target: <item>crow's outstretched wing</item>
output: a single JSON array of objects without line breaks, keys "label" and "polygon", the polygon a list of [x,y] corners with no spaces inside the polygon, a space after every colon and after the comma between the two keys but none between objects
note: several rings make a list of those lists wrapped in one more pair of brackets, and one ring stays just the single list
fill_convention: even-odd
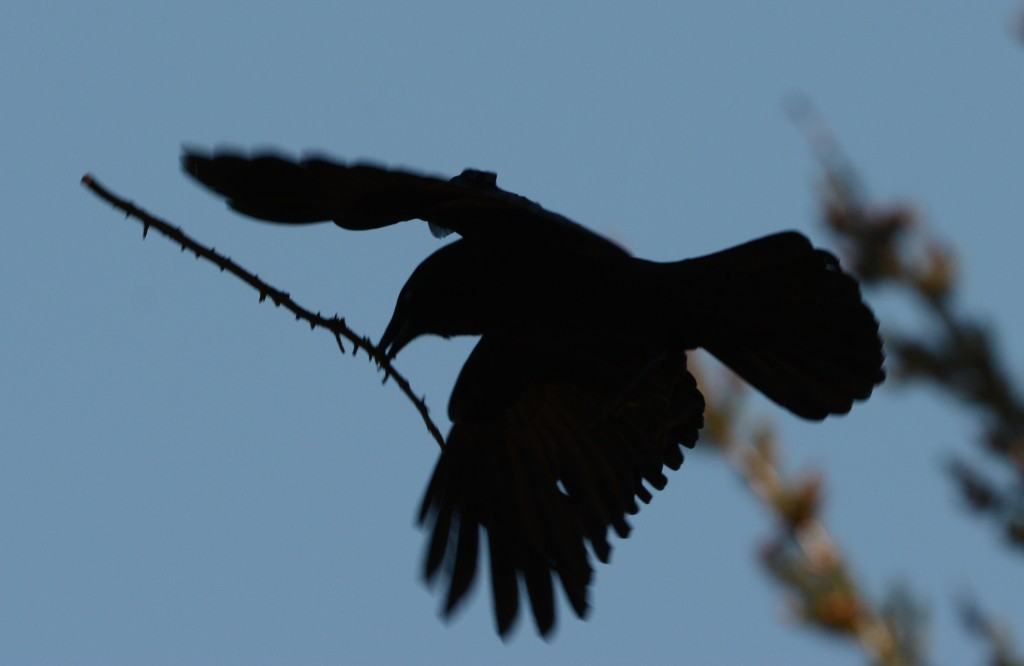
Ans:
[{"label": "crow's outstretched wing", "polygon": [[316,157],[297,161],[271,154],[251,156],[225,151],[209,154],[188,150],[182,156],[183,169],[202,184],[225,197],[232,208],[254,218],[281,223],[302,224],[329,221],[349,230],[374,229],[417,218],[428,222],[437,236],[451,230],[468,239],[524,243],[539,236],[548,247],[563,245],[577,252],[624,255],[618,246],[526,198],[498,188],[494,173],[468,169],[451,180],[363,163],[347,165]]},{"label": "crow's outstretched wing", "polygon": [[227,198],[229,206],[240,212],[262,220],[298,224],[331,221],[347,229],[361,230],[377,228],[417,218],[466,191],[467,187],[438,178],[382,168],[368,164],[342,165],[322,159],[308,159],[298,162],[270,154],[252,157],[226,152],[209,156],[187,151],[182,157],[183,169],[204,185]]},{"label": "crow's outstretched wing", "polygon": [[449,409],[453,424],[445,454],[439,459],[424,499],[420,517],[432,533],[424,564],[427,580],[444,579],[447,590],[444,614],[452,613],[474,580],[481,538],[487,544],[490,556],[491,583],[497,629],[504,636],[517,616],[521,588],[525,589],[539,633],[546,636],[555,624],[554,585],[558,580],[577,616],[585,616],[591,568],[587,545],[602,562],[609,560],[608,528],[625,538],[630,530],[625,516],[637,512],[637,498],[645,502],[667,482],[662,468],[678,469],[684,458],[679,446],[693,446],[702,423],[703,401],[681,351],[649,359],[629,358],[565,359],[520,338],[487,334],[481,339],[459,377]]}]

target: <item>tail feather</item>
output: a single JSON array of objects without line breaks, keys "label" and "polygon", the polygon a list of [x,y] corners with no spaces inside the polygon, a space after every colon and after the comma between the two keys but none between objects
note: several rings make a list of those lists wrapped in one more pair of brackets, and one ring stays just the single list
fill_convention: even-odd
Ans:
[{"label": "tail feather", "polygon": [[849,412],[854,401],[866,399],[884,378],[882,346],[875,317],[862,300],[857,280],[842,271],[835,256],[814,248],[806,238],[797,232],[784,232],[692,261],[692,267],[699,270],[712,317],[701,345],[771,399],[803,418],[819,420],[830,414]]}]

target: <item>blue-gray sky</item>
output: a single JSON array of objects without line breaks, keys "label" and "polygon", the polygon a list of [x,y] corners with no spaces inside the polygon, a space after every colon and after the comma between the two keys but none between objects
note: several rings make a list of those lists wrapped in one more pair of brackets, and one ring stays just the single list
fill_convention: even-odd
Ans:
[{"label": "blue-gray sky", "polygon": [[[565,614],[551,643],[540,642],[527,621],[505,645],[495,635],[485,586],[448,626],[436,617],[438,599],[418,580],[423,537],[412,520],[437,451],[412,407],[363,360],[340,357],[330,337],[297,324],[240,284],[127,221],[77,184],[85,171],[255,270],[311,308],[344,315],[355,328],[377,338],[407,275],[439,243],[419,224],[356,235],[326,226],[289,230],[242,220],[178,173],[180,145],[272,146],[296,154],[310,149],[453,175],[466,165],[498,171],[499,183],[614,238],[640,256],[667,259],[701,254],[787,227],[829,244],[817,223],[817,166],[783,108],[790,94],[806,94],[831,122],[877,200],[911,200],[958,250],[966,306],[1002,331],[1013,371],[1022,375],[1024,314],[1020,304],[1024,153],[1024,49],[1009,32],[1018,3],[901,2],[553,3],[549,2],[141,3],[97,2],[8,3],[0,29],[0,202],[0,285],[5,310],[0,358],[0,662],[21,664],[534,663],[860,664],[865,658],[846,644],[795,627],[781,593],[757,567],[755,551],[769,531],[765,514],[716,457],[693,454],[615,548],[612,566],[599,566],[587,623]],[[970,587],[990,610],[1012,620],[1024,617],[1022,560],[1001,547],[989,526],[964,513],[940,465],[948,454],[969,450],[980,432],[970,415],[930,390],[885,387],[848,417],[807,425],[765,403],[757,407],[779,424],[794,468],[828,472],[827,520],[867,590],[876,595],[903,580],[930,602],[935,663],[977,663],[984,652],[957,625],[951,598]],[[450,386],[472,343],[424,340],[403,351],[399,365],[442,420]],[[916,323],[904,302],[880,299],[882,322]]]}]

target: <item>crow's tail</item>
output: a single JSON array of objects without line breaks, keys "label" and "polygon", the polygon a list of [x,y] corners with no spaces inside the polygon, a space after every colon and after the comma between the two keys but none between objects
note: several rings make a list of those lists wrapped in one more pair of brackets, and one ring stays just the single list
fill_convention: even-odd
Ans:
[{"label": "crow's tail", "polygon": [[833,413],[847,413],[855,400],[865,400],[884,378],[882,345],[878,333],[878,323],[870,309],[863,303],[857,281],[842,271],[835,256],[815,248],[798,232],[785,232],[756,240],[721,252],[681,263],[693,273],[703,292],[700,299],[707,316],[699,344],[774,401],[806,419],[821,419]]}]

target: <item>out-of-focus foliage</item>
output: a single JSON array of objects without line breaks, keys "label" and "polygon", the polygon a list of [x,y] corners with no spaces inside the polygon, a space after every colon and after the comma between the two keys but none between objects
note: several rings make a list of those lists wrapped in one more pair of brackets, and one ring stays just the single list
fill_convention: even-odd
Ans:
[{"label": "out-of-focus foliage", "polygon": [[903,382],[926,382],[947,392],[951,397],[974,410],[981,420],[979,442],[989,461],[952,459],[947,467],[970,507],[996,520],[1010,544],[1024,548],[1024,401],[1006,370],[992,330],[962,312],[956,297],[956,260],[949,248],[929,235],[926,225],[912,208],[904,205],[874,206],[867,201],[854,171],[849,167],[823,123],[805,105],[795,116],[803,125],[824,168],[823,206],[825,222],[843,244],[845,263],[860,276],[866,288],[896,290],[915,303],[927,325],[911,333],[884,328],[888,356],[887,365],[891,378]]},{"label": "out-of-focus foliage", "polygon": [[1024,666],[1024,659],[1017,655],[1014,648],[1013,638],[1008,627],[986,613],[971,596],[965,596],[959,602],[960,613],[964,625],[969,632],[990,644],[991,651],[990,666]]},{"label": "out-of-focus foliage", "polygon": [[[970,508],[996,522],[1009,544],[1024,548],[1024,402],[1004,367],[992,331],[963,313],[956,296],[957,276],[955,256],[948,247],[931,236],[917,210],[905,204],[879,205],[870,202],[856,174],[843,155],[830,130],[806,100],[800,100],[790,108],[797,123],[804,132],[823,169],[822,218],[841,246],[845,266],[858,275],[867,291],[892,290],[915,305],[927,325],[911,333],[883,327],[889,377],[897,383],[928,382],[979,415],[980,431],[977,460],[951,459],[946,468]],[[788,591],[796,617],[809,626],[855,640],[875,664],[927,664],[926,617],[924,606],[905,585],[895,586],[881,602],[871,601],[858,586],[852,570],[819,516],[825,480],[821,474],[786,475],[776,433],[769,422],[751,422],[744,410],[745,387],[726,371],[711,377],[704,366],[695,371],[707,400],[706,423],[701,440],[714,445],[776,520],[774,532],[761,550],[761,560],[772,577]],[[990,644],[993,666],[1023,666],[1024,660],[1015,654],[1011,630],[983,612],[974,600],[958,601],[966,631]]]},{"label": "out-of-focus foliage", "polygon": [[875,663],[891,666],[924,664],[922,610],[908,595],[904,594],[900,604],[888,603],[878,609],[859,587],[840,550],[819,516],[824,479],[816,473],[791,477],[782,472],[777,433],[768,421],[747,424],[745,405],[749,389],[726,370],[712,375],[704,365],[694,363],[692,368],[706,398],[705,425],[701,435],[701,443],[713,445],[744,480],[754,495],[776,519],[774,532],[761,549],[760,558],[770,575],[788,590],[794,617],[807,624],[837,636],[847,637],[858,642]]}]

